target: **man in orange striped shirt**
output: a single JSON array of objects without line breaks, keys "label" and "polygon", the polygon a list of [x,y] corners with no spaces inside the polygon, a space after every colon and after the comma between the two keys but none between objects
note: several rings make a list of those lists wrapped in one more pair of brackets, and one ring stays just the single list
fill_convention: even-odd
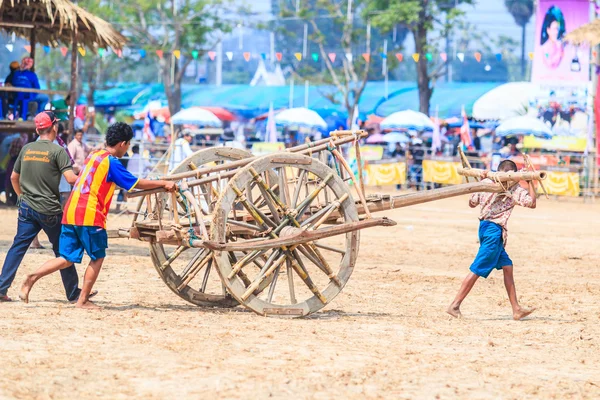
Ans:
[{"label": "man in orange striped shirt", "polygon": [[130,141],[133,137],[133,131],[129,125],[122,123],[115,123],[109,127],[106,136],[106,149],[90,154],[69,198],[64,210],[63,223],[60,240],[60,257],[45,263],[35,273],[28,275],[23,284],[19,297],[27,303],[30,290],[37,280],[53,272],[66,268],[75,263],[80,263],[85,249],[91,261],[85,273],[83,286],[76,306],[80,308],[100,308],[88,300],[89,295],[102,267],[108,245],[106,229],[106,219],[116,185],[130,192],[133,188],[146,189],[163,188],[168,191],[175,191],[176,185],[172,181],[138,179],[126,170],[118,159],[124,156],[130,145]]}]

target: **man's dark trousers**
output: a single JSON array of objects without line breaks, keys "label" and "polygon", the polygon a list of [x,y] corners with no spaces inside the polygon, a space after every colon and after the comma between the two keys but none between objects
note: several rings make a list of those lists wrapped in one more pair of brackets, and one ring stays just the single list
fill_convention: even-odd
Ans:
[{"label": "man's dark trousers", "polygon": [[[25,254],[33,240],[42,229],[45,232],[52,244],[55,256],[59,258],[59,239],[61,232],[61,226],[62,214],[52,215],[47,215],[39,213],[31,208],[29,205],[22,201],[20,205],[18,217],[18,229],[12,245],[7,254],[0,276],[0,295],[6,295],[8,290],[14,279]],[[75,266],[71,265],[70,267],[60,270],[68,301],[73,301],[78,299],[80,291],[78,287],[78,275]]]}]

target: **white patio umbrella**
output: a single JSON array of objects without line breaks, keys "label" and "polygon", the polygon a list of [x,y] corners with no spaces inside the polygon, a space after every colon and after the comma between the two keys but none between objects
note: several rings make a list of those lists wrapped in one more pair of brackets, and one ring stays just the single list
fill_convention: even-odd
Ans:
[{"label": "white patio umbrella", "polygon": [[319,114],[312,110],[302,107],[298,107],[296,108],[292,108],[282,111],[275,116],[276,123],[280,126],[293,126],[313,128],[320,128],[327,129],[327,124]]},{"label": "white patio umbrella", "polygon": [[[511,82],[499,86],[482,95],[482,96],[474,102],[472,114],[473,118],[477,120],[505,120],[509,118],[515,117],[523,114],[532,101],[541,96],[541,92],[540,85],[529,82]],[[532,106],[531,110],[538,112]]]},{"label": "white patio umbrella", "polygon": [[385,135],[384,135],[382,140],[387,143],[407,143],[411,141],[410,137],[407,134],[399,132],[393,132]]},{"label": "white patio umbrella", "polygon": [[532,135],[547,139],[552,138],[553,133],[549,126],[545,124],[542,120],[533,117],[525,116],[521,116],[517,117],[511,118],[501,123],[496,129],[496,135],[502,137],[525,135]]},{"label": "white patio umbrella", "polygon": [[192,108],[184,109],[172,116],[171,121],[176,125],[184,125],[184,124],[215,127],[222,127],[222,123],[216,115],[210,111],[205,109],[193,107]]},{"label": "white patio umbrella", "polygon": [[433,130],[434,124],[428,116],[422,113],[410,110],[406,110],[393,113],[384,119],[380,124],[381,129],[400,129],[422,131]]}]

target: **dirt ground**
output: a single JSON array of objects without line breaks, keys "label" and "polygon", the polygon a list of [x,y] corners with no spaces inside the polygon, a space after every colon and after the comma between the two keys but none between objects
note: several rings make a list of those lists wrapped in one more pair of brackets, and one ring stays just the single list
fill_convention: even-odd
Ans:
[{"label": "dirt ground", "polygon": [[[66,303],[58,274],[41,281],[32,292],[31,303],[0,304],[0,398],[41,399],[86,398],[341,398],[458,398],[555,399],[600,398],[600,228],[600,204],[587,204],[574,200],[540,200],[537,210],[516,209],[510,222],[508,251],[514,262],[518,295],[524,305],[538,307],[538,311],[522,322],[512,321],[501,272],[479,281],[463,306],[464,320],[451,319],[444,311],[455,294],[477,249],[477,211],[468,208],[465,197],[381,213],[399,222],[397,226],[362,231],[360,255],[355,272],[343,292],[321,312],[301,320],[267,319],[241,309],[225,310],[198,308],[179,299],[162,283],[151,264],[147,247],[128,240],[113,243],[96,287],[100,292],[96,302],[105,308],[99,312],[81,311]],[[10,292],[15,298],[23,276],[51,257],[51,251],[29,251]],[[6,253],[16,229],[16,211],[1,210],[0,252]],[[127,226],[126,220],[111,220],[112,227]]]}]

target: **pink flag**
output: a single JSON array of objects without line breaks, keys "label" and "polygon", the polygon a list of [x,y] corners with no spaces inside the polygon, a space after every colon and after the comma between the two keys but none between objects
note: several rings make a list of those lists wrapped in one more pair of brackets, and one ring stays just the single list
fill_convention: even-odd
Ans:
[{"label": "pink flag", "polygon": [[467,117],[465,110],[463,105],[463,107],[461,113],[463,121],[463,123],[460,129],[460,134],[463,145],[467,148],[471,146],[472,146],[472,140],[469,123]]}]

